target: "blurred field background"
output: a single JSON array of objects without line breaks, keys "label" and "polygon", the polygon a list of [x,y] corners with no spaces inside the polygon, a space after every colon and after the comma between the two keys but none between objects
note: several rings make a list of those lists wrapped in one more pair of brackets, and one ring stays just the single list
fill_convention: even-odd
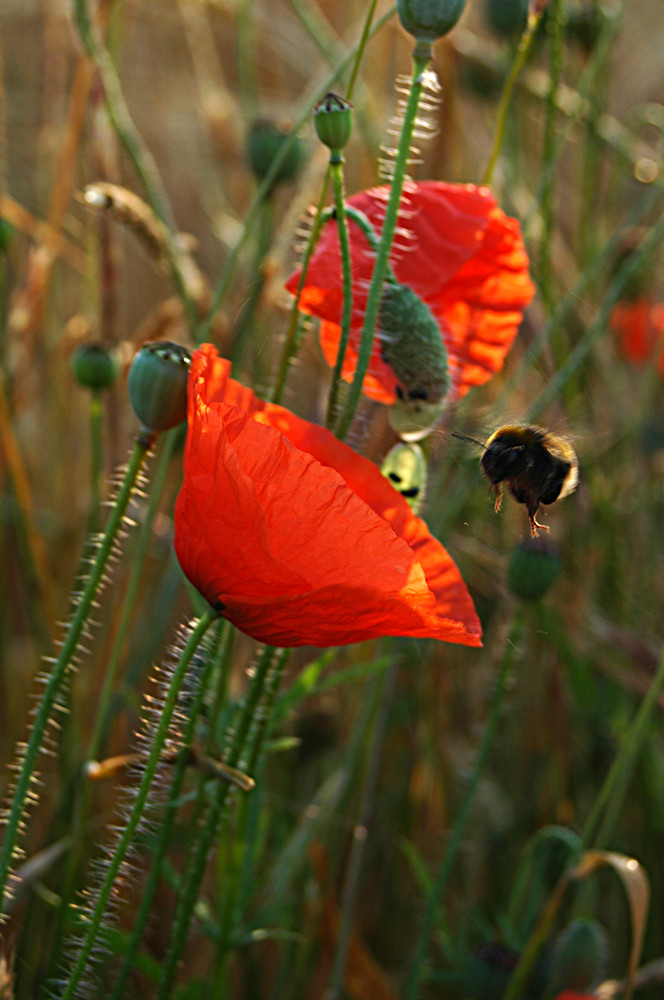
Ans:
[{"label": "blurred field background", "polygon": [[[660,654],[664,592],[664,402],[659,344],[638,366],[625,357],[608,321],[619,268],[661,219],[664,172],[664,18],[660,0],[555,0],[511,100],[502,154],[491,185],[505,211],[521,219],[538,290],[503,374],[472,393],[448,420],[450,428],[482,438],[508,419],[534,419],[573,439],[582,469],[579,490],[547,513],[563,572],[545,601],[523,608],[506,588],[505,565],[527,528],[526,512],[508,499],[496,517],[474,448],[438,431],[428,444],[431,472],[424,516],[459,564],[484,624],[483,650],[403,641],[294,655],[258,788],[240,809],[211,866],[183,967],[180,997],[300,998],[332,996],[379,1000],[403,996],[431,884],[439,869],[481,741],[498,666],[509,654],[508,692],[442,903],[435,909],[423,997],[499,999],[502,962],[520,950],[567,857],[560,841],[533,837],[550,826],[580,831],[652,679]],[[91,182],[110,181],[144,194],[107,115],[98,75],[82,48],[68,2],[5,0],[0,11],[0,217],[0,763],[10,764],[28,726],[37,673],[67,615],[87,530],[104,516],[95,506],[128,453],[136,427],[122,375],[103,399],[102,477],[91,476],[93,400],[72,376],[71,355],[89,337],[116,349],[123,372],[137,345],[148,338],[192,342],[174,286],[128,227],[84,204],[80,193]],[[328,156],[313,134],[308,109],[328,89],[344,92],[334,70],[359,37],[368,6],[355,0],[130,0],[100,4],[98,14],[131,117],[162,178],[176,223],[198,267],[194,298],[204,315],[223,269],[243,240],[211,337],[228,353],[250,302],[254,307],[237,373],[261,391],[273,378],[290,305],[282,283],[296,262],[301,217],[318,198]],[[139,530],[130,533],[101,602],[93,644],[75,677],[57,754],[45,762],[43,794],[26,831],[26,855],[60,844],[30,879],[4,946],[14,963],[16,997],[40,997],[71,927],[61,919],[63,886],[85,886],[96,843],[106,840],[121,775],[88,785],[86,837],[72,863],[66,841],[106,667],[114,651],[147,497],[131,511]],[[492,145],[500,92],[519,40],[488,23],[484,0],[469,0],[461,22],[434,51],[442,91],[432,139],[422,146],[414,177],[480,183]],[[182,453],[167,467],[160,445],[151,465],[166,482],[121,650],[104,755],[129,751],[145,679],[192,608],[172,551],[172,507]],[[642,963],[664,957],[664,737],[658,708],[628,787],[617,798],[607,848],[638,859],[652,884]],[[369,41],[354,96],[356,130],[345,155],[348,194],[378,182],[380,150],[396,108],[395,78],[409,72],[411,41],[392,16]],[[595,874],[567,904],[555,930],[579,914],[600,921],[607,945],[603,978],[623,979],[631,940],[631,912],[619,881],[609,872]],[[301,172],[258,207],[244,146],[252,123],[264,117],[297,125],[305,153]],[[328,373],[312,331],[305,340],[283,402],[308,419],[323,419]],[[658,241],[615,298],[664,300],[662,257]],[[356,441],[378,461],[393,441],[382,407],[366,405]],[[172,901],[166,884],[143,952],[159,962]],[[241,692],[255,645],[240,635],[234,647],[232,692]],[[128,984],[126,996],[153,996],[148,964]],[[581,360],[564,379],[554,378],[576,351]],[[661,979],[635,995],[662,997]]]}]

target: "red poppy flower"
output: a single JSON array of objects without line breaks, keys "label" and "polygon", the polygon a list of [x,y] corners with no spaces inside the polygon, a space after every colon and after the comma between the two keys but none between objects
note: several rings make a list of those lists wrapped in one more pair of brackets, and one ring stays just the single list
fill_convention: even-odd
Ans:
[{"label": "red poppy flower", "polygon": [[650,296],[644,295],[630,301],[619,302],[614,308],[610,318],[610,328],[618,339],[620,351],[626,360],[636,365],[642,365],[650,361],[657,353],[659,371],[664,375],[664,304],[654,303]]},{"label": "red poppy flower", "polygon": [[184,572],[201,593],[242,631],[270,645],[341,645],[383,635],[428,637],[474,646],[481,645],[481,628],[467,588],[450,556],[372,462],[360,456],[322,427],[309,423],[280,406],[258,400],[252,391],[230,378],[230,364],[206,344],[193,356],[188,383],[188,431],[184,463],[184,481],[175,506],[175,549]]},{"label": "red poppy flower", "polygon": [[[447,348],[451,383],[450,400],[463,396],[471,387],[482,384],[501,368],[522,319],[522,312],[535,292],[528,273],[528,259],[516,220],[506,217],[489,188],[429,181],[412,184],[405,193],[399,215],[397,237],[389,258],[396,280],[410,287],[432,310]],[[301,309],[321,319],[321,347],[330,366],[335,362],[339,342],[342,301],[341,265],[336,224],[327,223],[311,260],[300,304]],[[352,379],[374,261],[365,233],[350,219],[353,290],[351,333],[344,365],[344,378]],[[367,396],[389,405],[396,401],[398,380],[382,356],[377,337],[363,390]],[[388,188],[366,190],[348,199],[348,204],[365,213],[377,233],[381,232]],[[285,286],[294,294],[300,275],[299,270],[289,278]]]}]

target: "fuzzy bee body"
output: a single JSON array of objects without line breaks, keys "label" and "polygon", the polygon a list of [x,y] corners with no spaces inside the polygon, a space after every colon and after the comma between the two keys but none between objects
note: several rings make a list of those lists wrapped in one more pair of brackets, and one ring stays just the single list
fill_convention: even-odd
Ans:
[{"label": "fuzzy bee body", "polygon": [[578,461],[574,450],[568,441],[538,426],[517,424],[503,426],[493,433],[487,440],[481,462],[481,467],[496,495],[495,511],[499,511],[502,500],[502,483],[506,483],[509,490],[516,501],[526,506],[531,526],[531,535],[536,538],[539,528],[549,530],[546,526],[538,523],[536,517],[541,505],[548,505],[572,492],[578,483]]}]

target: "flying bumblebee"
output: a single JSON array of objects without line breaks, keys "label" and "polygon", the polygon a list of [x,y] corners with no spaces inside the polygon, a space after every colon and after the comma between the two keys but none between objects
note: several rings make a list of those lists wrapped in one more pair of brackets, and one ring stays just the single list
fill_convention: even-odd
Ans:
[{"label": "flying bumblebee", "polygon": [[515,424],[500,427],[486,441],[481,461],[481,467],[496,495],[495,512],[500,509],[502,501],[502,483],[506,483],[509,490],[516,501],[525,505],[529,516],[532,537],[537,537],[538,529],[549,530],[547,526],[539,523],[536,518],[541,505],[549,505],[573,492],[578,482],[578,461],[574,450],[568,441],[538,426]]}]

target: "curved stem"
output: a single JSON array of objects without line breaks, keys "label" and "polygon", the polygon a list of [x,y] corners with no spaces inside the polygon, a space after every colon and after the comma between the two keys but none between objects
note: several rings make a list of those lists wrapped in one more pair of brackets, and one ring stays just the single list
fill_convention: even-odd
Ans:
[{"label": "curved stem", "polygon": [[503,88],[496,117],[496,125],[492,147],[482,180],[482,184],[490,185],[502,146],[505,133],[505,127],[516,81],[528,58],[538,26],[542,16],[542,11],[536,12],[530,11],[525,29],[520,41],[512,66]]},{"label": "curved stem", "polygon": [[53,710],[70,668],[100,587],[130,500],[154,437],[150,435],[137,438],[123,482],[120,488],[88,578],[77,605],[62,646],[49,675],[22,758],[14,791],[5,826],[5,833],[0,856],[0,914],[2,914],[10,871],[15,856],[18,834],[25,817],[26,807],[32,793],[37,760],[42,749],[46,731],[53,718]]}]

